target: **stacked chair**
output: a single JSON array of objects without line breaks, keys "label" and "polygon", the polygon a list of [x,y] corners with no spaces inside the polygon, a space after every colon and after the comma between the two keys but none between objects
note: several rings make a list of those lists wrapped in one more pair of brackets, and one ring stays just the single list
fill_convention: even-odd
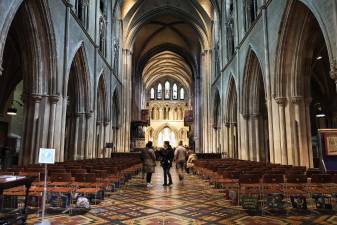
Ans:
[{"label": "stacked chair", "polygon": [[[76,204],[78,197],[86,197],[91,204],[96,204],[104,199],[107,193],[110,193],[119,188],[133,176],[138,174],[141,171],[142,165],[139,154],[125,154],[117,154],[112,158],[104,158],[59,162],[48,166],[48,186],[47,207],[51,209],[55,208],[67,211],[71,210]],[[22,167],[10,168],[5,171],[1,171],[1,175],[9,175],[30,176],[36,178],[30,189],[29,196],[29,205],[31,209],[40,209],[42,204],[42,198],[44,187],[44,165],[35,164]],[[4,195],[5,199],[9,199],[9,204],[14,208],[19,207],[19,203],[18,199],[22,199],[25,194],[25,187],[18,187],[13,189],[5,190]]]},{"label": "stacked chair", "polygon": [[337,171],[323,171],[319,169],[309,169],[299,166],[284,165],[233,159],[200,159],[195,162],[194,173],[209,182],[211,186],[226,194],[225,198],[231,200],[232,204],[240,206],[248,211],[252,211],[264,213],[291,213],[300,211],[311,212],[316,212],[337,211]]}]

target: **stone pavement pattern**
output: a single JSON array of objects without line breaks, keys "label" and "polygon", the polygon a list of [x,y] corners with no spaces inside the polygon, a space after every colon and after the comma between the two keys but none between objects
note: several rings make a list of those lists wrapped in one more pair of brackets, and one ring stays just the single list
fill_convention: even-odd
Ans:
[{"label": "stone pavement pattern", "polygon": [[[50,216],[47,218],[55,225],[97,224],[118,224],[151,225],[190,225],[215,224],[272,225],[285,224],[300,225],[323,224],[337,224],[337,215],[317,215],[317,214],[285,216],[250,216],[239,207],[231,205],[229,201],[225,200],[222,194],[210,187],[208,183],[195,176],[187,175],[183,184],[179,183],[177,174],[173,168],[171,172],[174,181],[174,185],[170,187],[162,187],[163,180],[161,168],[157,167],[156,172],[153,176],[153,187],[147,189],[144,181],[140,175],[130,180],[126,186],[114,193],[108,198],[101,203],[95,206],[85,215],[71,216],[65,214]],[[38,220],[35,215],[31,215],[28,224],[35,224]]]}]

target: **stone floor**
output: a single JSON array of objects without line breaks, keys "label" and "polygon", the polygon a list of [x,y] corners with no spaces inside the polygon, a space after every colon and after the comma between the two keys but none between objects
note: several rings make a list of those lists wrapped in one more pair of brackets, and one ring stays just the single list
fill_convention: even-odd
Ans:
[{"label": "stone floor", "polygon": [[[65,214],[53,216],[48,216],[48,220],[53,224],[57,225],[96,224],[109,224],[170,225],[215,224],[236,224],[259,225],[290,224],[294,225],[301,224],[305,225],[318,224],[337,224],[337,215],[319,215],[312,213],[308,215],[280,216],[250,216],[238,207],[232,206],[229,202],[224,199],[223,194],[219,193],[213,189],[204,181],[192,175],[187,175],[184,184],[179,183],[175,169],[172,169],[174,184],[172,187],[162,187],[162,170],[158,167],[153,177],[153,188],[146,188],[143,179],[139,176],[132,179],[127,185],[100,204],[92,207],[89,213],[84,215],[70,216]],[[40,219],[31,214],[28,224],[35,224]]]}]

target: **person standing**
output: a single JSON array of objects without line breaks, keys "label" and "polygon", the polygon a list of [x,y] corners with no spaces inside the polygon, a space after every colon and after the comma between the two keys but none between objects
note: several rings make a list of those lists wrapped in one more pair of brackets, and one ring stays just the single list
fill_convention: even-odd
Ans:
[{"label": "person standing", "polygon": [[178,146],[174,154],[174,159],[176,163],[176,165],[178,172],[179,180],[183,182],[184,176],[183,172],[186,160],[187,153],[185,148],[183,147],[183,143],[184,142],[180,141]]},{"label": "person standing", "polygon": [[143,169],[144,173],[146,173],[146,177],[147,187],[152,187],[151,181],[152,175],[155,171],[156,161],[156,159],[152,144],[152,143],[150,140],[146,145],[146,149],[142,151]]},{"label": "person standing", "polygon": [[[164,182],[163,186],[169,186],[173,184],[172,179],[172,177],[170,173],[170,168],[172,167],[172,163],[174,156],[173,150],[168,141],[165,141],[164,143],[164,147],[161,151],[160,153],[161,159],[161,165],[163,168],[164,178]],[[169,183],[167,183],[167,178],[169,179]]]}]

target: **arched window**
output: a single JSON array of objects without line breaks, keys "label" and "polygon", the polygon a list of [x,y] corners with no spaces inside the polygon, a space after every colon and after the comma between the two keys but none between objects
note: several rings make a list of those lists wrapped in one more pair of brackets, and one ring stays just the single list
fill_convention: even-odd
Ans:
[{"label": "arched window", "polygon": [[162,87],[161,83],[158,84],[157,93],[157,99],[162,99]]},{"label": "arched window", "polygon": [[170,99],[170,84],[167,80],[165,83],[165,99]]},{"label": "arched window", "polygon": [[107,27],[106,18],[103,16],[101,16],[99,20],[99,51],[103,54],[101,55],[106,56],[106,41],[107,31]]},{"label": "arched window", "polygon": [[246,31],[250,28],[252,24],[255,20],[257,17],[258,7],[257,0],[246,0],[248,1],[244,1],[244,7],[245,15],[244,13],[245,18],[244,22],[245,22],[244,26]]},{"label": "arched window", "polygon": [[234,5],[233,0],[229,0],[227,3],[226,8],[226,19],[225,17],[226,32],[227,50],[227,54],[230,59],[233,56],[234,52]]},{"label": "arched window", "polygon": [[173,99],[176,100],[178,99],[178,93],[177,86],[175,83],[173,86]]},{"label": "arched window", "polygon": [[74,9],[76,14],[78,18],[81,22],[83,26],[87,29],[88,29],[88,15],[89,5],[89,1],[81,0],[76,0]]},{"label": "arched window", "polygon": [[183,88],[181,88],[180,91],[180,100],[184,100],[185,98],[185,92]]},{"label": "arched window", "polygon": [[158,136],[158,146],[161,147],[163,146],[163,132],[160,132]]},{"label": "arched window", "polygon": [[150,94],[150,98],[151,100],[155,99],[155,92],[154,88],[151,88]]}]

